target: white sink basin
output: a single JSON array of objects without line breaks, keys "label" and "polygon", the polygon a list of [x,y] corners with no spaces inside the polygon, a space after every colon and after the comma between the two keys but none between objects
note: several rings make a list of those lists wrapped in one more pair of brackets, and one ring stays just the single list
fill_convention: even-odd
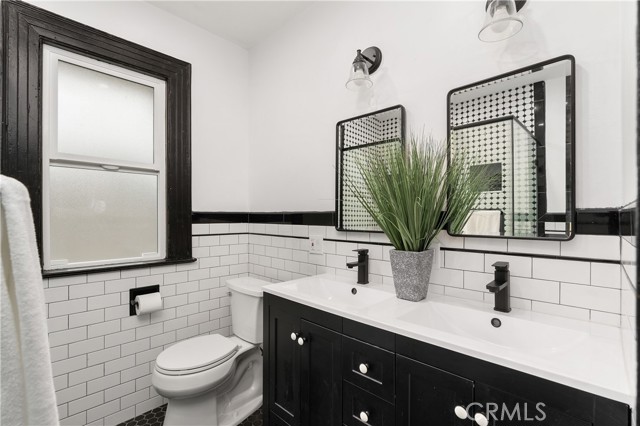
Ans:
[{"label": "white sink basin", "polygon": [[[301,301],[349,312],[369,312],[381,319],[389,316],[406,325],[453,335],[491,345],[498,350],[510,350],[535,355],[561,354],[576,347],[579,342],[589,337],[587,332],[533,320],[523,315],[523,311],[504,314],[492,310],[488,305],[482,304],[472,307],[463,304],[443,303],[432,299],[417,303],[397,300],[393,292],[384,290],[374,285],[358,285],[340,277],[328,276],[314,276],[288,282],[276,284],[278,290]],[[491,323],[494,318],[500,319],[500,326],[496,327]]]},{"label": "white sink basin", "polygon": [[299,297],[313,301],[318,301],[329,305],[336,308],[361,310],[390,300],[395,299],[395,295],[389,292],[377,289],[324,278],[325,277],[313,277],[313,279],[302,279],[287,283],[278,284],[282,290],[296,293]]},{"label": "white sink basin", "polygon": [[[490,304],[430,293],[426,299],[417,303],[396,299],[392,286],[355,284],[355,279],[326,274],[297,279],[293,281],[271,284],[263,287],[265,292],[400,335],[421,341],[593,393],[629,403],[635,401],[630,380],[631,375],[626,368],[620,337],[620,329],[581,321],[517,309],[507,314],[495,312]],[[502,322],[497,329],[490,323],[495,317]]]},{"label": "white sink basin", "polygon": [[[530,353],[560,353],[574,348],[578,342],[587,338],[587,333],[512,316],[493,311],[488,312],[455,305],[430,301],[418,309],[413,309],[398,316],[399,320],[480,341],[505,348]],[[496,327],[491,323],[494,318],[499,320],[500,326]]]}]

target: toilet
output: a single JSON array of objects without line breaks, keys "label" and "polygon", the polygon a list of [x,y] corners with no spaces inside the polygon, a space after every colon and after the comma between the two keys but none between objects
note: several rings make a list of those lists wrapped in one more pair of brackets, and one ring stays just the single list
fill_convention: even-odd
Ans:
[{"label": "toilet", "polygon": [[231,319],[233,334],[230,338],[215,334],[198,336],[180,342],[166,349],[158,355],[152,375],[152,383],[157,393],[169,400],[163,426],[191,425],[208,426],[236,426],[262,405],[262,365],[263,316],[262,287],[269,282],[247,277],[227,280],[231,296]]}]

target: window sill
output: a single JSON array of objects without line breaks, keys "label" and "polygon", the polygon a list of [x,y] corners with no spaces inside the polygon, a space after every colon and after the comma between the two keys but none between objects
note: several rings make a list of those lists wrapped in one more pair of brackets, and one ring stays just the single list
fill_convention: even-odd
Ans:
[{"label": "window sill", "polygon": [[92,273],[107,272],[119,270],[131,269],[179,264],[191,263],[198,260],[195,258],[186,258],[188,259],[168,260],[162,260],[142,262],[130,263],[118,265],[92,266],[93,267],[66,269],[46,270],[42,270],[42,278],[51,278],[74,275]]}]

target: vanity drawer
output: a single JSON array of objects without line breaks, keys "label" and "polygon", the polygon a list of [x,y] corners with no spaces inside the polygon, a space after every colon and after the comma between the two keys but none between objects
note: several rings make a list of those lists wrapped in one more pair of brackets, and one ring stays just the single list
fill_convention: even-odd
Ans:
[{"label": "vanity drawer", "polygon": [[342,341],[342,351],[343,365],[342,370],[344,379],[390,402],[394,403],[395,393],[395,355],[394,353],[349,337],[343,336]]},{"label": "vanity drawer", "polygon": [[[395,426],[395,406],[368,392],[344,380],[343,385],[343,424],[347,426],[362,426],[363,424],[371,426]],[[363,419],[363,412],[365,417]]]}]

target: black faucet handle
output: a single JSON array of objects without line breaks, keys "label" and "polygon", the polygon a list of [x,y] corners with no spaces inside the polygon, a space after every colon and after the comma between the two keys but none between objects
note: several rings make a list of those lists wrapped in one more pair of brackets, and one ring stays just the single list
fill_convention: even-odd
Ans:
[{"label": "black faucet handle", "polygon": [[356,250],[351,250],[358,253],[358,255],[367,255],[369,251],[368,249],[354,249]]},{"label": "black faucet handle", "polygon": [[487,284],[486,287],[490,292],[495,293],[496,293],[502,290],[507,286],[507,282],[499,283],[498,283],[494,280]]},{"label": "black faucet handle", "polygon": [[509,262],[505,262],[499,261],[500,262],[495,262],[492,266],[498,271],[509,271]]}]

